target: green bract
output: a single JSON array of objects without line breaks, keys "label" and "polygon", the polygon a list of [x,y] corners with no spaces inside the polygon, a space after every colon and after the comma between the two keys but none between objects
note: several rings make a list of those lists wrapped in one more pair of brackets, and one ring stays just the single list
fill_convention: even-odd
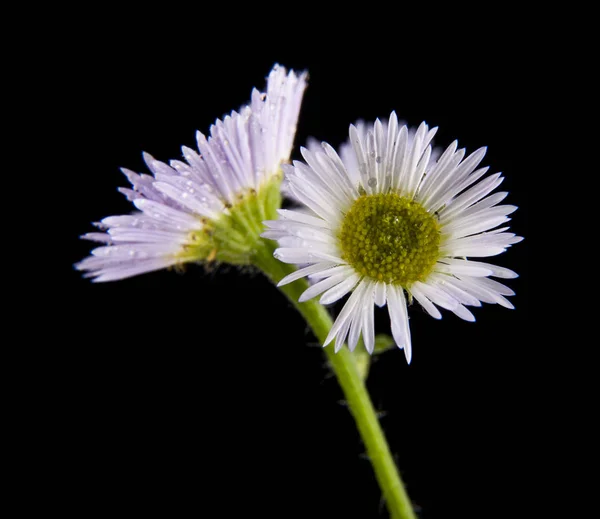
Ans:
[{"label": "green bract", "polygon": [[204,229],[190,233],[190,239],[195,245],[185,245],[183,251],[180,255],[182,261],[191,261],[222,262],[237,265],[247,265],[252,263],[263,227],[262,221],[277,218],[277,209],[281,207],[281,198],[280,187],[283,175],[278,174],[274,176],[257,191],[253,189],[239,196],[239,201],[234,205],[227,208],[217,220],[204,219]]}]

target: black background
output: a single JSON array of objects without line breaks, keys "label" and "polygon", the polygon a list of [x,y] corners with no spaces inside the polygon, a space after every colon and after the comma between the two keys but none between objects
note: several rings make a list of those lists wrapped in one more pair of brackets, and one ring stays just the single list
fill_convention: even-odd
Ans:
[{"label": "black background", "polygon": [[[410,310],[414,361],[407,367],[402,351],[391,351],[376,359],[367,383],[374,403],[383,413],[382,424],[410,495],[422,518],[516,516],[515,499],[527,498],[537,444],[533,431],[541,391],[535,383],[539,345],[532,341],[530,253],[535,243],[528,228],[532,179],[529,115],[534,94],[530,87],[532,48],[513,50],[503,46],[481,50],[474,42],[451,52],[440,42],[433,55],[413,43],[361,55],[345,44],[316,49],[282,50],[276,37],[258,44],[239,39],[234,53],[216,39],[193,42],[161,39],[156,29],[141,36],[110,24],[91,36],[82,30],[60,50],[63,60],[56,72],[60,86],[53,115],[63,123],[58,135],[61,169],[60,190],[65,197],[54,209],[60,224],[60,263],[52,278],[59,278],[61,295],[47,306],[44,332],[59,339],[36,359],[47,366],[38,403],[45,435],[40,446],[41,480],[59,483],[49,498],[66,513],[157,513],[161,516],[229,517],[254,512],[260,517],[388,517],[385,507],[342,395],[324,363],[324,355],[299,316],[278,291],[257,273],[223,266],[209,272],[192,265],[182,274],[167,270],[111,284],[92,284],[72,268],[93,246],[77,237],[92,230],[91,221],[131,211],[131,206],[115,188],[128,185],[118,167],[145,172],[142,150],[164,161],[181,157],[180,145],[195,146],[195,133],[248,101],[252,87],[264,88],[264,80],[274,62],[310,73],[293,158],[310,135],[338,146],[346,137],[350,122],[387,117],[393,109],[407,124],[440,126],[434,143],[445,148],[454,138],[469,151],[488,145],[484,164],[505,174],[506,203],[518,205],[510,229],[527,239],[491,261],[520,272],[520,278],[506,282],[516,291],[514,312],[491,304],[474,310],[477,323],[466,323],[446,311],[441,321],[432,320],[416,305]],[[377,312],[377,332],[389,332],[386,310]]]}]

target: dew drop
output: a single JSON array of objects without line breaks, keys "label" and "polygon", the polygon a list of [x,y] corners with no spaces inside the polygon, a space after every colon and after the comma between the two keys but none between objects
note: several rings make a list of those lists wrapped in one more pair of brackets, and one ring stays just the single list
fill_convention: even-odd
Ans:
[{"label": "dew drop", "polygon": [[377,179],[373,177],[368,179],[368,186],[373,188],[376,187],[377,183]]},{"label": "dew drop", "polygon": [[376,163],[380,164],[382,162],[382,158],[381,156],[377,156],[376,159]]}]

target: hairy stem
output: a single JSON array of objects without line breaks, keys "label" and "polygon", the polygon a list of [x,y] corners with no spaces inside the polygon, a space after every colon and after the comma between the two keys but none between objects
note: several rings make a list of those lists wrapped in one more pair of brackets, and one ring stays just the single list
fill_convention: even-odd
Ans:
[{"label": "hairy stem", "polygon": [[[343,391],[350,411],[354,418],[384,497],[391,517],[401,519],[416,519],[410,501],[396,467],[388,445],[354,357],[346,347],[336,354],[332,346],[327,346],[324,351]],[[315,300],[299,303],[298,298],[310,285],[303,279],[279,288],[299,311],[306,321],[319,341],[324,341],[332,325],[331,317],[325,308]],[[272,256],[274,248],[271,243],[263,240],[259,245],[254,256],[254,264],[258,267],[276,284],[286,275],[294,271],[293,267],[280,262]]]}]

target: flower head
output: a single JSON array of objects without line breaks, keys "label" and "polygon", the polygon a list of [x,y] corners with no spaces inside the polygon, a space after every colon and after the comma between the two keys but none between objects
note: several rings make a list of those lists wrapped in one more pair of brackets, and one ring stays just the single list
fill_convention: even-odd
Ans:
[{"label": "flower head", "polygon": [[144,154],[144,159],[152,175],[139,174],[126,169],[122,170],[133,187],[119,189],[139,210],[133,214],[107,217],[97,225],[103,231],[86,234],[82,237],[105,245],[92,250],[92,255],[75,266],[98,282],[117,280],[187,262],[216,260],[236,264],[249,263],[253,249],[262,229],[262,219],[274,217],[280,200],[279,189],[282,176],[281,165],[290,158],[301,103],[306,84],[306,73],[299,75],[275,64],[268,78],[266,92],[253,91],[250,104],[211,125],[209,138],[197,132],[198,153],[187,147],[182,148],[185,161],[172,160],[169,165],[158,161],[148,154]]},{"label": "flower head", "polygon": [[392,113],[387,124],[377,120],[369,130],[350,126],[350,144],[342,148],[341,156],[325,142],[320,150],[301,149],[306,163],[296,161],[285,169],[290,191],[311,211],[279,210],[280,220],[265,222],[269,229],[262,235],[280,242],[274,256],[284,262],[304,266],[281,281],[282,285],[307,276],[315,283],[301,295],[300,302],[319,296],[322,304],[332,304],[351,292],[325,342],[325,346],[334,339],[337,352],[348,338],[348,347],[353,351],[361,335],[369,353],[374,349],[374,306],[388,306],[393,338],[410,363],[412,352],[407,303],[415,298],[433,318],[442,318],[437,306],[451,311],[466,321],[476,320],[466,306],[481,306],[481,301],[513,308],[505,296],[514,294],[511,289],[490,278],[514,278],[518,275],[506,268],[467,259],[497,255],[522,239],[507,231],[508,227],[498,228],[517,207],[498,204],[507,196],[506,192],[490,194],[503,181],[500,173],[483,178],[489,168],[477,169],[487,150],[483,147],[466,157],[455,141],[436,159],[432,158],[432,139],[437,131],[422,123],[412,136],[406,126],[399,126],[396,114]]}]

